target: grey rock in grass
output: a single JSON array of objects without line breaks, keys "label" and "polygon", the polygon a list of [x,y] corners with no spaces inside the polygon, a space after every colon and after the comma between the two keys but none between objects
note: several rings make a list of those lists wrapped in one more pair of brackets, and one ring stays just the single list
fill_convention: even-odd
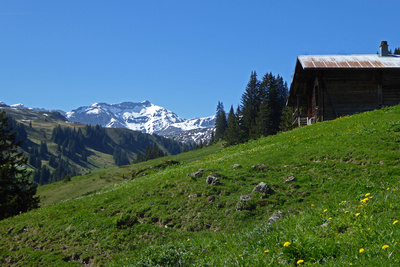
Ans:
[{"label": "grey rock in grass", "polygon": [[253,190],[253,192],[260,192],[265,197],[266,197],[273,194],[275,191],[267,184],[263,182],[260,182]]},{"label": "grey rock in grass", "polygon": [[266,170],[270,169],[268,168],[270,167],[264,164],[256,164],[252,166],[252,169],[255,169],[261,171]]},{"label": "grey rock in grass", "polygon": [[268,219],[268,223],[266,223],[270,226],[277,221],[283,218],[283,213],[280,211],[275,211],[273,215]]},{"label": "grey rock in grass", "polygon": [[187,174],[187,176],[196,177],[202,177],[203,173],[204,170],[202,169],[200,169],[196,172]]},{"label": "grey rock in grass", "polygon": [[252,195],[243,195],[245,196],[240,196],[240,198],[236,206],[236,211],[249,210],[253,210],[257,207],[256,206],[254,202],[255,201],[250,201],[254,198],[253,197]]},{"label": "grey rock in grass", "polygon": [[209,185],[220,185],[222,184],[219,179],[213,176],[209,175],[206,179],[206,183]]},{"label": "grey rock in grass", "polygon": [[290,175],[290,176],[285,177],[283,183],[287,183],[290,182],[295,181],[295,179],[294,175]]},{"label": "grey rock in grass", "polygon": [[239,164],[234,164],[230,166],[231,168],[236,169],[236,168],[240,168],[243,167]]}]

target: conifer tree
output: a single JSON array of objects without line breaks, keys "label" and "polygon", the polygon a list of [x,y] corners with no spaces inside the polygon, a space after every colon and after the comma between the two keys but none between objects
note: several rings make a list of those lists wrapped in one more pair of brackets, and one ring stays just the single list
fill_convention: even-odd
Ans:
[{"label": "conifer tree", "polygon": [[281,131],[288,131],[292,129],[293,129],[293,115],[292,117],[293,112],[291,107],[287,106],[285,106],[283,110],[281,118],[280,127],[279,127]]},{"label": "conifer tree", "polygon": [[228,114],[228,128],[227,128],[225,137],[226,143],[227,146],[239,144],[241,141],[240,134],[240,130],[238,118],[237,114],[235,114],[233,107],[232,105]]},{"label": "conifer tree", "polygon": [[220,140],[224,139],[225,132],[228,126],[226,118],[226,114],[224,110],[224,107],[222,102],[218,102],[216,115],[216,119],[215,128],[216,128],[215,133],[215,141],[217,142]]},{"label": "conifer tree", "polygon": [[0,112],[0,194],[0,220],[38,207],[39,199],[35,196],[36,192],[36,188],[30,180],[29,178],[30,174],[26,169],[27,160],[18,149],[22,142],[16,142],[16,134],[11,128],[4,111]]},{"label": "conifer tree", "polygon": [[244,139],[247,140],[255,137],[254,135],[256,122],[256,118],[258,113],[262,98],[262,94],[260,90],[260,85],[257,79],[257,75],[255,71],[251,73],[250,79],[246,87],[245,91],[242,95],[241,100],[241,127],[244,135]]}]

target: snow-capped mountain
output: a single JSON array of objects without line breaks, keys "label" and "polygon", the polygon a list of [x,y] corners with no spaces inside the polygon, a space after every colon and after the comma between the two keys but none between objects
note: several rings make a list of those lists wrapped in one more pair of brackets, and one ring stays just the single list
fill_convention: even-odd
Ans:
[{"label": "snow-capped mountain", "polygon": [[212,127],[215,125],[215,116],[211,116],[206,118],[184,119],[172,112],[164,108],[153,104],[148,101],[144,101],[140,103],[125,102],[117,104],[95,103],[89,106],[84,106],[66,113],[67,119],[71,121],[94,125],[100,125],[104,127],[116,128],[120,127],[151,134],[155,133],[162,135],[173,135],[181,133],[185,131],[190,130]]}]

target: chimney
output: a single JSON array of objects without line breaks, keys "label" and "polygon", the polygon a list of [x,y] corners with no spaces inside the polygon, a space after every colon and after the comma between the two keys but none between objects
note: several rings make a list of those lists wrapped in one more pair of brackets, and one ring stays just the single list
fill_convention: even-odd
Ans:
[{"label": "chimney", "polygon": [[380,47],[380,51],[379,55],[382,56],[387,56],[389,55],[388,50],[388,46],[387,41],[382,41]]}]

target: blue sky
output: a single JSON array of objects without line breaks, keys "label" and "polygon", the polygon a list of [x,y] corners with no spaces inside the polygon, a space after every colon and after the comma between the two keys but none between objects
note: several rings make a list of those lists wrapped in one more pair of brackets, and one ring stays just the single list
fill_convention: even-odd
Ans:
[{"label": "blue sky", "polygon": [[307,54],[376,54],[382,40],[388,41],[390,50],[400,46],[400,35],[398,29],[400,24],[399,1],[340,1],[309,1],[305,0],[277,1],[230,0],[226,1],[156,1],[150,0],[70,1],[10,1],[0,0],[0,101],[10,104],[22,103],[29,107],[40,107],[67,111],[96,102],[118,103],[123,101],[140,102],[146,100],[169,109],[184,118],[202,117],[214,115],[218,101],[222,101],[227,111],[231,105],[237,106],[252,71],[256,71],[260,79],[267,72],[282,76],[290,85],[297,56]]}]

